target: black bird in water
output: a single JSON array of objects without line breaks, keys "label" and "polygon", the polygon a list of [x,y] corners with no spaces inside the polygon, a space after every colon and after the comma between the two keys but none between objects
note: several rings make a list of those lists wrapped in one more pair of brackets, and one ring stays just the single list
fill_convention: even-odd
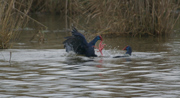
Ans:
[{"label": "black bird in water", "polygon": [[116,58],[127,57],[131,56],[132,50],[130,46],[126,46],[126,47],[122,49],[127,51],[126,52],[125,55],[121,56],[116,56],[112,58]]},{"label": "black bird in water", "polygon": [[82,34],[78,32],[76,28],[73,28],[71,34],[72,32],[72,36],[65,37],[66,39],[63,43],[66,50],[66,52],[70,52],[71,51],[75,52],[75,53],[80,55],[84,55],[88,57],[97,57],[96,53],[95,55],[94,47],[97,41],[100,40],[102,41],[103,40],[101,36],[96,36],[92,41],[88,43],[84,36],[83,34],[82,36]]}]

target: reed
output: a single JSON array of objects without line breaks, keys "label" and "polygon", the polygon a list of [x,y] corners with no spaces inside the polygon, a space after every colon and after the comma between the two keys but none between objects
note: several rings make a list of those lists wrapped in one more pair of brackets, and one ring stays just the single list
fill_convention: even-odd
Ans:
[{"label": "reed", "polygon": [[[15,40],[15,38],[17,38],[20,33],[20,30],[17,30],[24,27],[27,22],[28,21],[27,14],[29,11],[32,1],[29,0],[28,2],[22,2],[25,0],[1,0],[0,3],[0,9],[1,7],[0,12],[0,49],[8,48],[10,46],[9,43],[11,41]],[[24,9],[23,12],[19,10],[23,9],[22,8]]]},{"label": "reed", "polygon": [[105,34],[126,34],[134,36],[140,35],[138,36],[147,35],[157,36],[161,35],[170,34],[172,31],[174,26],[179,18],[179,13],[175,13],[175,11],[179,8],[180,2],[179,0],[84,0],[83,3],[78,3],[84,5],[83,8],[84,14],[87,18],[87,24],[88,24],[97,32]]},{"label": "reed", "polygon": [[[18,37],[20,32],[19,28],[23,28],[28,21],[33,21],[44,28],[48,28],[41,23],[31,18],[28,14],[30,12],[45,12],[58,14],[65,15],[66,19],[67,26],[65,27],[69,28],[72,22],[75,26],[79,26],[85,30],[90,30],[96,33],[101,34],[107,35],[112,34],[124,34],[134,36],[141,36],[145,35],[160,36],[172,33],[174,26],[179,18],[180,14],[175,12],[180,6],[180,0],[0,0],[0,48],[7,48],[9,47],[8,43]],[[84,19],[80,17],[85,17],[85,23],[80,22]]]},{"label": "reed", "polygon": [[31,12],[39,12],[44,13],[59,14],[63,15],[66,14],[71,15],[76,13],[80,13],[81,9],[82,9],[81,6],[78,5],[81,5],[81,1],[80,3],[79,0],[34,0],[31,8]]},{"label": "reed", "polygon": [[28,13],[30,12],[32,5],[32,4],[34,0],[1,0],[0,3],[0,35],[0,49],[10,48],[8,47],[12,46],[8,43],[11,41],[11,42],[17,40],[21,32],[21,28],[22,30],[26,25],[29,22],[27,21],[32,21],[39,26],[44,29],[47,29],[47,27],[41,23],[34,19],[29,16]]},{"label": "reed", "polygon": [[[179,13],[174,12],[180,7],[180,1],[178,0],[32,0],[31,12],[45,12],[59,14],[64,15],[69,18],[66,18],[66,22],[69,26],[65,26],[68,28],[72,22],[78,25],[79,21],[83,21],[82,20],[75,17],[81,15],[86,18],[86,29],[88,30],[92,30],[97,33],[100,34],[123,34],[135,36],[151,35],[154,36],[164,35],[172,33],[173,28],[180,16]],[[19,0],[21,5],[25,4],[23,3],[21,2],[27,2],[30,0]]]}]

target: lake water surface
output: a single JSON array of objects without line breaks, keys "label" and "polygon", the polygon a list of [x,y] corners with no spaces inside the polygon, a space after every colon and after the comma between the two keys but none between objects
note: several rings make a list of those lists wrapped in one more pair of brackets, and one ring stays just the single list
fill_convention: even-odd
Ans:
[{"label": "lake water surface", "polygon": [[[70,33],[63,32],[65,27],[64,23],[64,19],[57,16],[37,16],[36,19],[49,27],[48,31],[44,29],[45,43],[39,43],[37,38],[29,41],[32,37],[40,28],[36,28],[31,25],[24,29],[19,40],[13,43],[11,49],[0,50],[0,96],[3,97],[24,98],[39,97],[70,98],[105,98],[124,97],[133,98],[137,97],[174,98],[180,98],[180,33],[177,32],[170,37],[157,38],[151,37],[142,38],[126,37],[104,37],[105,48],[103,51],[104,56],[102,58],[96,50],[96,54],[100,56],[95,58],[90,58],[82,56],[78,56],[71,53],[70,54],[66,53],[62,43],[64,41],[64,37],[69,35]],[[132,56],[127,58],[112,58],[113,56],[122,55],[126,52],[121,50],[127,45],[130,45],[133,50]]]}]

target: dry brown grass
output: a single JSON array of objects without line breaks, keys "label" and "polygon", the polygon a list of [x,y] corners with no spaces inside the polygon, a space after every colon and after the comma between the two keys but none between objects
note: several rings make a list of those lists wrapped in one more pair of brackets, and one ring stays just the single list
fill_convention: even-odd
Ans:
[{"label": "dry brown grass", "polygon": [[29,12],[31,8],[33,1],[34,0],[0,0],[0,49],[9,48],[10,45],[9,44],[10,41],[14,41],[17,37],[18,38],[22,28],[25,27],[28,22],[28,21],[32,21],[39,25],[40,26],[44,29],[47,29],[47,27],[41,23],[37,21],[29,16],[28,15]]},{"label": "dry brown grass", "polygon": [[74,17],[76,15],[82,15],[87,18],[86,19],[86,23],[89,26],[85,27],[88,30],[92,30],[92,29],[96,32],[102,34],[126,34],[134,36],[140,35],[151,35],[155,36],[158,35],[162,35],[171,33],[176,22],[179,18],[179,14],[175,13],[178,7],[179,9],[180,1],[178,0],[35,0],[32,4],[31,11],[34,12],[43,12],[58,13],[62,15],[68,15],[69,23],[69,28],[71,23],[75,23],[77,26],[79,22],[82,20]]},{"label": "dry brown grass", "polygon": [[[23,28],[28,20],[33,21],[41,26],[46,29],[47,27],[35,20],[28,16],[28,12],[43,12],[58,13],[66,16],[67,29],[69,28],[73,22],[75,26],[77,26],[85,30],[91,30],[99,34],[125,34],[134,36],[151,35],[153,36],[169,34],[171,33],[176,22],[180,18],[179,13],[176,13],[176,10],[179,8],[180,2],[179,0],[0,0],[0,48],[8,48],[8,43],[15,38],[20,34],[18,28]],[[82,15],[86,18],[85,25],[82,25],[82,17],[78,15]],[[78,16],[78,18],[73,16]]]},{"label": "dry brown grass", "polygon": [[[20,32],[18,29],[22,28],[26,24],[28,19],[26,18],[27,14],[29,11],[32,1],[29,0],[28,2],[24,3],[22,2],[25,0],[16,0],[18,1],[12,0],[1,0],[0,3],[0,9],[1,7],[0,12],[0,48],[5,49],[3,48],[8,48],[9,46],[9,42],[16,38],[16,36],[17,38]],[[23,11],[24,12],[20,11],[23,6]]]},{"label": "dry brown grass", "polygon": [[[179,18],[179,13],[176,13],[176,11],[180,6],[180,1],[178,0],[45,0],[47,1],[41,0],[37,0],[33,2],[33,4],[32,11],[47,12],[55,13],[59,13],[65,15],[69,15],[67,16],[69,20],[69,22],[66,18],[66,21],[68,21],[68,26],[66,27],[70,27],[71,23],[73,23],[83,29],[86,28],[85,30],[92,30],[97,33],[100,34],[123,34],[135,36],[150,35],[154,36],[170,34],[171,33],[176,22]],[[78,23],[83,19],[75,17],[78,15],[83,15],[83,17],[86,17],[86,26]]]},{"label": "dry brown grass", "polygon": [[107,34],[126,34],[134,36],[149,35],[155,36],[158,35],[162,35],[171,33],[176,22],[179,18],[179,13],[175,13],[180,4],[180,1],[176,0],[84,0],[83,3],[85,4],[79,3],[80,4],[84,5],[84,14],[87,18],[87,23],[91,26],[88,26],[92,28],[97,32]]},{"label": "dry brown grass", "polygon": [[79,0],[34,0],[31,8],[31,12],[41,12],[46,13],[61,14],[67,14],[72,15],[70,14],[80,13],[82,8],[78,5],[82,2],[79,2]]}]

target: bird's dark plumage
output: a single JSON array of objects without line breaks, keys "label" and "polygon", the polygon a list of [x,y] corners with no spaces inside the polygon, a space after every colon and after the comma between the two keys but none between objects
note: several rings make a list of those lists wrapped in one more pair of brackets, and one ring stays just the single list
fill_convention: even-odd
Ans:
[{"label": "bird's dark plumage", "polygon": [[132,50],[130,46],[126,46],[126,47],[122,49],[127,51],[126,52],[124,56],[116,56],[112,58],[118,58],[127,57],[131,56]]},{"label": "bird's dark plumage", "polygon": [[94,48],[95,44],[98,40],[102,40],[102,37],[100,36],[96,36],[92,41],[88,43],[84,36],[83,34],[82,36],[82,34],[78,32],[76,28],[73,28],[72,31],[72,36],[65,37],[66,40],[63,42],[64,46],[66,50],[66,52],[74,51],[76,54],[84,55],[88,57],[96,57],[97,55],[95,53]]}]

